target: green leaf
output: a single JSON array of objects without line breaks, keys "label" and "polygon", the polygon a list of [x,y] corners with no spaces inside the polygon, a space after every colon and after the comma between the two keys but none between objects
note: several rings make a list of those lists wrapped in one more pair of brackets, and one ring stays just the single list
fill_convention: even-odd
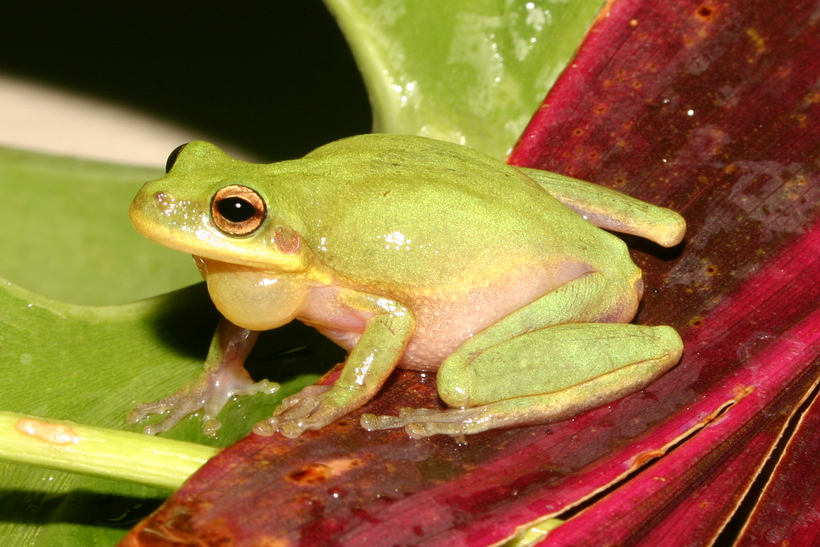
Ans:
[{"label": "green leaf", "polygon": [[374,112],[374,129],[379,132],[421,135],[468,145],[502,159],[513,146],[553,83],[569,61],[593,18],[603,4],[602,0],[574,0],[570,2],[553,2],[513,0],[390,0],[324,0],[336,17],[351,47],[368,89]]},{"label": "green leaf", "polygon": [[140,236],[132,227],[127,212],[131,201],[141,185],[162,175],[159,169],[123,166],[0,148],[0,192],[6,198],[0,201],[0,250],[6,259],[0,261],[0,275],[44,296],[80,304],[109,304],[127,302],[171,291],[195,283],[201,279],[190,258],[184,254],[164,248]]},{"label": "green leaf", "polygon": [[[126,305],[102,307],[79,306],[55,302],[5,282],[0,285],[0,384],[3,388],[0,409],[46,417],[60,418],[99,427],[124,429],[126,413],[138,403],[154,400],[187,384],[199,373],[218,317],[202,284],[163,296]],[[129,526],[152,509],[168,492],[146,487],[11,464],[0,464],[0,535],[12,545],[53,545],[52,534],[83,537],[77,544],[88,545],[92,536],[104,544],[113,543],[124,531],[118,528],[112,533],[106,526],[124,526],[126,513]],[[170,431],[167,437],[224,447],[247,433],[254,421],[267,417],[280,398],[309,384],[342,357],[341,350],[309,328],[296,324],[265,334],[248,364],[253,373],[279,380],[284,386],[275,396],[262,394],[232,402],[221,415],[225,424],[215,439],[199,434],[200,423],[194,416]],[[96,536],[85,526],[90,514],[100,530]],[[47,528],[37,528],[37,524],[51,523]]]}]

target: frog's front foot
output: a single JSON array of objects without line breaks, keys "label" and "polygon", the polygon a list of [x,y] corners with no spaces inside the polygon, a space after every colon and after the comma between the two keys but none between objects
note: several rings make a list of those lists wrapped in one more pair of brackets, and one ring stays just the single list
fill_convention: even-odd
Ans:
[{"label": "frog's front foot", "polygon": [[334,391],[330,385],[313,385],[305,388],[295,394],[285,398],[269,419],[258,422],[252,430],[257,434],[264,436],[271,436],[278,430],[284,437],[295,438],[301,435],[304,431],[320,429],[346,414],[349,410],[334,400]]},{"label": "frog's front foot", "polygon": [[361,418],[361,426],[370,431],[403,427],[412,438],[420,438],[440,434],[444,434],[456,437],[468,434],[478,433],[494,427],[492,414],[487,407],[475,407],[477,408],[440,410],[407,408],[401,408],[399,416],[378,416],[371,414],[364,414]]},{"label": "frog's front foot", "polygon": [[153,402],[140,404],[127,415],[127,423],[136,423],[152,414],[159,414],[167,411],[168,415],[159,423],[147,425],[143,430],[145,434],[154,435],[168,430],[188,415],[202,410],[202,433],[206,435],[214,435],[221,425],[216,417],[230,398],[258,393],[273,393],[279,389],[279,384],[265,380],[254,383],[249,376],[237,378],[231,369],[218,369],[203,374],[191,384],[169,396]]}]

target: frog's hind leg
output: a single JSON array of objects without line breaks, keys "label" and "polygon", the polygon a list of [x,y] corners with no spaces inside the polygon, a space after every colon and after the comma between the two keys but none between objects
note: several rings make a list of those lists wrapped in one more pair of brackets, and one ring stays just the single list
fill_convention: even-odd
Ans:
[{"label": "frog's hind leg", "polygon": [[578,323],[559,325],[526,333],[489,348],[473,358],[467,366],[446,369],[439,376],[439,392],[452,409],[444,411],[404,409],[398,417],[365,415],[361,422],[366,429],[403,427],[414,437],[442,434],[456,435],[476,433],[491,429],[557,421],[617,399],[642,388],[669,369],[679,360],[682,350],[681,337],[670,327],[607,323]]},{"label": "frog's hind leg", "polygon": [[454,409],[435,413],[406,409],[400,417],[364,415],[361,424],[368,429],[404,427],[414,436],[473,433],[499,427],[555,421],[619,398],[646,385],[677,362],[682,351],[682,342],[676,332],[668,327],[651,327],[626,324],[634,316],[642,290],[640,272],[625,255],[625,263],[616,265],[615,273],[590,272],[550,292],[490,326],[466,341],[443,362],[438,372],[438,390],[442,399]]}]

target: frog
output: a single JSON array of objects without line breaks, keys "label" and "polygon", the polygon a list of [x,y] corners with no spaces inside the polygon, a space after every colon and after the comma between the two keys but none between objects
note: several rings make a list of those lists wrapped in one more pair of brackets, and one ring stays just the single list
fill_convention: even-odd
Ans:
[{"label": "frog", "polygon": [[231,397],[277,390],[276,382],[252,380],[243,365],[260,332],[298,320],[318,330],[348,352],[336,381],[328,385],[313,385],[283,399],[271,416],[252,426],[255,434],[295,438],[309,430],[318,430],[356,411],[373,398],[396,368],[435,373],[442,410],[404,408],[396,415],[361,414],[359,424],[369,431],[402,428],[414,439],[440,434],[460,437],[489,430],[557,422],[640,391],[678,363],[684,349],[681,338],[672,326],[632,324],[644,289],[643,276],[617,232],[639,236],[666,248],[680,244],[686,231],[685,219],[671,209],[647,203],[603,186],[546,171],[514,166],[462,145],[409,135],[366,134],[329,143],[298,159],[265,164],[234,160],[213,144],[194,140],[170,155],[164,176],[143,186],[130,207],[130,219],[141,234],[163,245],[192,255],[221,318],[199,377],[189,385],[157,401],[138,405],[127,417],[132,424],[159,413],[161,421],[144,427],[145,434],[163,433],[191,414],[202,412],[202,432],[213,436],[221,425],[217,416]]}]

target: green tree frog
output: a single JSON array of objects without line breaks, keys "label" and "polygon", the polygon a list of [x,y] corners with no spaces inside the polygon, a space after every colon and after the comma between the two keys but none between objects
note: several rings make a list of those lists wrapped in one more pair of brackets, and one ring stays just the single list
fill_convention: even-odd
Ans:
[{"label": "green tree frog", "polygon": [[399,416],[363,415],[360,423],[369,430],[402,427],[412,436],[471,434],[490,429],[561,420],[643,388],[679,361],[683,348],[681,338],[672,327],[630,325],[643,292],[642,276],[622,240],[600,228],[642,236],[664,246],[675,246],[683,237],[686,222],[677,214],[593,184],[542,171],[511,166],[465,147],[420,137],[375,134],[348,138],[321,147],[301,159],[265,165],[239,162],[207,142],[189,142],[170,156],[167,175],[144,186],[130,208],[131,219],[140,233],[162,244],[192,254],[215,304],[224,317],[213,340],[203,373],[193,384],[164,399],[138,406],[128,417],[134,423],[153,413],[169,412],[160,423],[146,427],[147,434],[167,430],[188,414],[203,410],[203,432],[212,434],[220,425],[216,417],[229,397],[276,389],[272,382],[253,382],[242,365],[260,331],[279,327],[295,319],[314,327],[350,352],[333,386],[311,386],[283,400],[271,418],[254,425],[254,432],[296,437],[306,430],[318,429],[362,406],[376,394],[395,367],[437,372],[438,391],[448,410],[404,409]]}]

